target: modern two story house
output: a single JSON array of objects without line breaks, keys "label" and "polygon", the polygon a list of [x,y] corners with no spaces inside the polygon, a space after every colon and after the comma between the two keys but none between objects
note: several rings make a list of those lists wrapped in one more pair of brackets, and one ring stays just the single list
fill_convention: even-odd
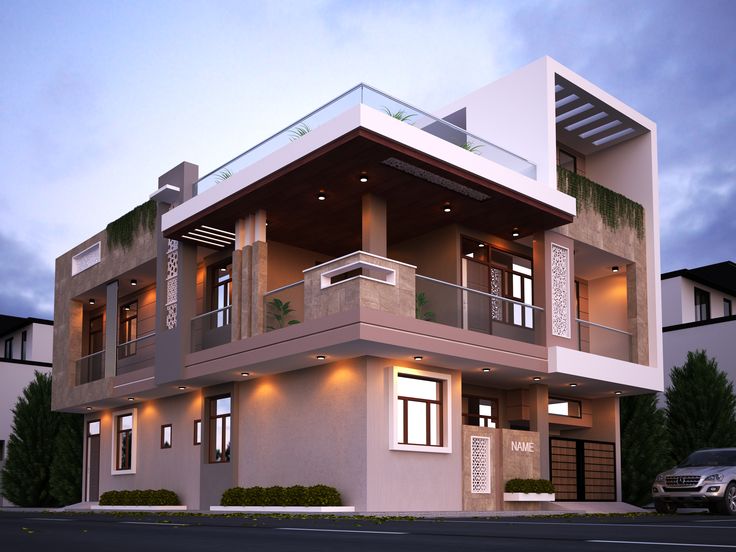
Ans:
[{"label": "modern two story house", "polygon": [[228,486],[328,484],[359,511],[456,511],[501,510],[514,507],[503,498],[504,482],[513,477],[546,477],[556,484],[558,501],[620,501],[619,396],[662,390],[656,126],[650,120],[550,58],[543,58],[431,114],[366,85],[357,86],[205,176],[187,161],[162,175],[149,201],[57,259],[53,401],[57,410],[86,413],[84,496],[94,501],[104,490],[165,487],[176,491],[190,509],[208,509]]}]

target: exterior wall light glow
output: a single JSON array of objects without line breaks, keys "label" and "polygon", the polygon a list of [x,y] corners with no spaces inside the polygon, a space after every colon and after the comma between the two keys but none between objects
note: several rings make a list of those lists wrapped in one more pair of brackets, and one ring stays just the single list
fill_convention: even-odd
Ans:
[{"label": "exterior wall light glow", "polygon": [[361,175],[360,179],[359,179],[361,183],[365,183],[368,182],[368,177],[364,175],[362,177]]},{"label": "exterior wall light glow", "polygon": [[520,233],[518,228],[514,228],[511,235],[513,236],[511,237],[518,238],[520,235]]},{"label": "exterior wall light glow", "polygon": [[124,308],[125,311],[130,311],[130,305],[125,305]]},{"label": "exterior wall light glow", "polygon": [[326,200],[326,196],[327,197],[324,191],[320,191],[317,196],[318,201],[322,201]]}]

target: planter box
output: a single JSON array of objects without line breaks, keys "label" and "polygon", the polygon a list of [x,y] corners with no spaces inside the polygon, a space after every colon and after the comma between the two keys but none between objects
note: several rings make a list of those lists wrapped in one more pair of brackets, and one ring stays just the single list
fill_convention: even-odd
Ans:
[{"label": "planter box", "polygon": [[511,502],[550,502],[555,501],[555,493],[510,493],[504,492],[504,501]]},{"label": "planter box", "polygon": [[121,511],[183,511],[187,510],[187,505],[167,506],[142,506],[120,505],[93,505],[89,508],[92,510]]},{"label": "planter box", "polygon": [[233,512],[256,513],[328,513],[355,512],[355,506],[312,506],[308,507],[288,506],[211,506],[209,511],[216,512]]}]

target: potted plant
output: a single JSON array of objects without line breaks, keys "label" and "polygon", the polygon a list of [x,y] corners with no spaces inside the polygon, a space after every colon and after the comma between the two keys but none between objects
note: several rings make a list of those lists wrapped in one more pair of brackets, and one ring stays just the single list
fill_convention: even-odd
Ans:
[{"label": "potted plant", "polygon": [[268,325],[267,330],[273,330],[283,328],[288,325],[298,324],[300,320],[290,319],[287,318],[296,310],[290,307],[290,301],[283,301],[277,298],[275,298],[267,303],[268,307],[268,314],[274,321],[273,325]]},{"label": "potted plant", "polygon": [[522,501],[545,502],[550,502],[555,500],[555,491],[554,486],[549,480],[541,479],[511,479],[505,483],[504,501],[513,501],[518,502]]}]

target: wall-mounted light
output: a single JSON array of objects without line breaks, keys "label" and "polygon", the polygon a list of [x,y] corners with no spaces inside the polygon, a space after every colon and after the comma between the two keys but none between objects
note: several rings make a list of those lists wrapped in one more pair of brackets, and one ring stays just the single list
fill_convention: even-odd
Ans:
[{"label": "wall-mounted light", "polygon": [[248,372],[242,372],[239,374],[243,377],[247,377],[250,376],[250,373]]},{"label": "wall-mounted light", "polygon": [[96,302],[94,298],[90,298],[88,302],[89,302],[89,305],[95,305]]},{"label": "wall-mounted light", "polygon": [[617,266],[612,266],[611,271],[614,273],[618,273],[619,271],[619,267]]},{"label": "wall-mounted light", "polygon": [[518,228],[514,228],[511,234],[513,238],[518,238],[520,235],[520,233]]},{"label": "wall-mounted light", "polygon": [[322,190],[321,189],[317,196],[317,198],[319,201],[323,201],[327,199],[326,193]]},{"label": "wall-mounted light", "polygon": [[449,202],[446,202],[443,207],[443,212],[448,213],[450,213],[452,210],[451,206]]},{"label": "wall-mounted light", "polygon": [[324,360],[326,359],[326,355],[320,354],[318,356],[317,354],[315,358],[318,360]]},{"label": "wall-mounted light", "polygon": [[130,281],[130,285],[135,287],[136,285],[137,287],[137,280],[135,279],[131,279]]},{"label": "wall-mounted light", "polygon": [[419,361],[423,360],[423,356],[417,355],[413,357],[415,361]]}]

